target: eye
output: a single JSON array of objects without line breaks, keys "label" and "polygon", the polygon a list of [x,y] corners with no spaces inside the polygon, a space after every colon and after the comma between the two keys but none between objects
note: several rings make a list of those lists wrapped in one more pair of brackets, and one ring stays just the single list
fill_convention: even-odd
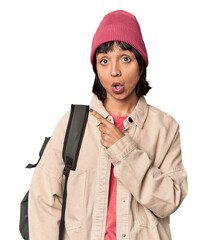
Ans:
[{"label": "eye", "polygon": [[101,62],[100,63],[103,65],[107,64],[108,60],[107,59],[103,59],[99,61]]},{"label": "eye", "polygon": [[130,57],[124,57],[123,56],[122,61],[127,63],[131,61]]}]

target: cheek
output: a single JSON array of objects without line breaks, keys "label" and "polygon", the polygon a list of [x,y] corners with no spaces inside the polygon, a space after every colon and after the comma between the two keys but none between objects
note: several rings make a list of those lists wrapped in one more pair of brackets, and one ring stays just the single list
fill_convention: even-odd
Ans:
[{"label": "cheek", "polygon": [[136,86],[137,82],[138,84],[139,78],[139,71],[136,67],[135,69],[130,69],[129,71],[125,72],[125,76],[127,80],[127,83],[132,86]]},{"label": "cheek", "polygon": [[107,86],[107,79],[108,79],[107,75],[105,71],[98,71],[98,68],[97,70],[98,76],[101,83],[104,87]]}]

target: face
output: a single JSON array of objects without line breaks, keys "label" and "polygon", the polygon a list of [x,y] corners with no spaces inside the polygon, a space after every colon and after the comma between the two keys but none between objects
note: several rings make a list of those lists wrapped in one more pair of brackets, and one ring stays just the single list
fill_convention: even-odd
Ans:
[{"label": "face", "polygon": [[96,64],[98,76],[100,81],[102,85],[105,89],[107,94],[107,100],[111,99],[115,100],[129,100],[132,98],[137,98],[136,92],[135,88],[139,80],[140,71],[139,70],[139,66],[134,53],[127,50],[123,50],[116,44],[114,44],[112,51],[108,51],[108,53],[96,53]]}]

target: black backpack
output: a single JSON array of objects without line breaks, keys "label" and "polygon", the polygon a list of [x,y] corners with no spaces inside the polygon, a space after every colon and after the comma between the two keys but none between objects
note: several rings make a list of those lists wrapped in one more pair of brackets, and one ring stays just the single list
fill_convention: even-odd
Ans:
[{"label": "black backpack", "polygon": [[[59,240],[62,240],[64,231],[65,223],[65,219],[64,221],[65,215],[66,202],[67,192],[67,183],[70,171],[71,170],[76,170],[77,162],[82,141],[84,134],[87,121],[89,112],[89,105],[77,105],[71,104],[70,118],[69,119],[67,128],[65,136],[62,154],[65,165],[63,173],[65,176],[65,185],[63,195],[62,207],[61,218],[59,229]],[[24,240],[29,240],[28,212],[28,201],[29,191],[28,191],[21,202],[20,207],[20,216],[19,229],[22,236]],[[40,160],[46,146],[50,139],[50,138],[46,137],[39,153],[39,161],[35,164],[28,164],[25,168],[32,168],[36,167]]]}]

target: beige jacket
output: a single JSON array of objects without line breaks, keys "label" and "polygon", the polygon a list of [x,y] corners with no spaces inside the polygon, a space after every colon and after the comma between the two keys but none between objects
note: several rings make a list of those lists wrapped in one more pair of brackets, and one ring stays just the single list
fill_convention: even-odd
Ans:
[{"label": "beige jacket", "polygon": [[[69,176],[66,215],[66,228],[65,239],[76,240],[104,240],[107,212],[111,162],[114,166],[114,174],[117,179],[117,219],[116,228],[117,240],[171,240],[171,235],[169,225],[169,217],[181,204],[187,193],[187,176],[182,161],[179,126],[173,117],[157,108],[147,104],[145,98],[141,97],[133,111],[124,121],[125,130],[123,130],[124,136],[109,148],[105,149],[100,142],[100,132],[98,128],[99,121],[90,114],[81,148],[76,171],[71,171]],[[30,240],[58,240],[59,223],[61,212],[61,206],[64,182],[63,172],[64,164],[62,158],[63,142],[69,116],[69,111],[63,117],[57,125],[43,155],[41,160],[34,173],[31,184],[29,199],[29,220]],[[113,119],[108,113],[97,96],[93,95],[90,107],[94,109],[113,123]]]}]

